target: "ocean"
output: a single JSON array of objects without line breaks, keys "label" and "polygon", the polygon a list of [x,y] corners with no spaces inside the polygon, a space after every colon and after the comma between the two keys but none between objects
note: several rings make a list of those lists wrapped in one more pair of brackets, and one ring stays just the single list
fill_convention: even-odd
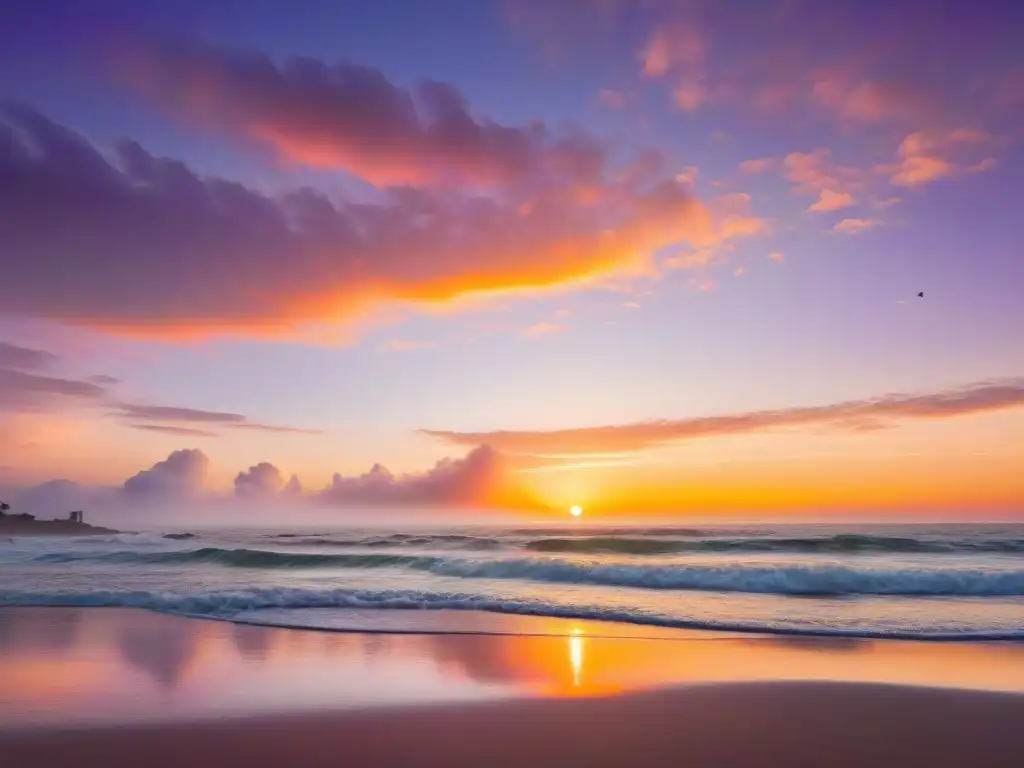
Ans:
[{"label": "ocean", "polygon": [[644,628],[672,627],[772,634],[949,640],[1024,640],[1024,525],[813,526],[732,527],[412,528],[401,529],[233,530],[126,534],[81,538],[18,538],[0,542],[0,606],[131,606],[175,614],[257,624],[359,631],[421,631],[425,615],[445,619],[429,625],[431,631],[487,631],[487,624],[459,622],[458,617],[510,614],[614,621],[642,635]]}]

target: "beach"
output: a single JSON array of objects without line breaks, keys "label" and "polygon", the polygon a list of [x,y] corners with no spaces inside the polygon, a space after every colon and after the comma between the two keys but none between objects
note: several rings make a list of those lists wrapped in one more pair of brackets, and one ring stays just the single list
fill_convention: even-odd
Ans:
[{"label": "beach", "polygon": [[1024,746],[1024,649],[1018,643],[946,642],[747,636],[532,617],[481,616],[476,629],[456,634],[414,629],[403,632],[334,632],[266,627],[116,608],[2,608],[0,612],[0,751],[8,764],[22,766],[191,766],[216,762],[223,766],[330,765],[706,765],[710,766],[1017,765]]}]

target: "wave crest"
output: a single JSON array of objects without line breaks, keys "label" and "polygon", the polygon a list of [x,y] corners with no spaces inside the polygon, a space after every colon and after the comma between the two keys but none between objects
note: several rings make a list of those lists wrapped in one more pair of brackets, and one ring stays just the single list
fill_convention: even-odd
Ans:
[{"label": "wave crest", "polygon": [[103,553],[77,552],[47,553],[34,558],[35,562],[62,563],[84,561],[126,564],[208,563],[228,567],[265,569],[284,568],[320,568],[353,569],[404,568],[446,576],[473,579],[500,579],[667,590],[688,590],[812,596],[835,595],[943,596],[989,597],[996,596],[1024,596],[1024,570],[968,568],[879,568],[826,564],[728,564],[692,563],[659,565],[568,561],[555,558],[477,559],[408,554],[338,553],[285,553],[265,550],[206,548],[165,552],[122,551]]},{"label": "wave crest", "polygon": [[613,553],[638,555],[683,554],[693,552],[727,553],[732,552],[759,553],[825,553],[848,554],[875,552],[906,553],[1011,553],[1024,552],[1024,540],[1015,538],[929,540],[907,537],[845,533],[823,537],[792,537],[788,538],[766,537],[719,538],[677,540],[661,538],[593,536],[589,537],[555,537],[535,539],[523,545],[529,551],[575,553]]}]

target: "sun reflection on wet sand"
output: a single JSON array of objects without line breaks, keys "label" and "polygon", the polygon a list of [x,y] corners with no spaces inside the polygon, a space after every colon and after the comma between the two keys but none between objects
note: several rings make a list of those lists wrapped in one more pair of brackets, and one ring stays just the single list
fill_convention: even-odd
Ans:
[{"label": "sun reflection on wet sand", "polygon": [[578,627],[574,627],[572,631],[573,635],[567,639],[569,646],[569,659],[572,670],[573,680],[573,686],[578,688],[580,684],[584,658],[583,651],[583,638],[579,636],[581,631]]},{"label": "sun reflection on wet sand", "polygon": [[[131,609],[0,608],[0,728],[39,725],[191,719],[272,712],[482,699],[513,696],[588,697],[688,683],[785,680],[822,680],[875,682],[1024,692],[1024,646],[1009,644],[899,642],[678,633],[675,640],[600,636],[609,631],[605,623],[554,619],[523,622],[524,631],[542,631],[542,635],[480,634],[396,634],[292,630],[181,618]],[[517,617],[497,616],[491,619],[506,632],[515,628]]]}]

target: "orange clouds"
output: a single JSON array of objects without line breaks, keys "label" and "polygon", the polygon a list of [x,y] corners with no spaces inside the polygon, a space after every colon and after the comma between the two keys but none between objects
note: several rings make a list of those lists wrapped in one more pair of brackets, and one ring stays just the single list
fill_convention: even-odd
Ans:
[{"label": "orange clouds", "polygon": [[425,472],[396,476],[381,464],[376,464],[367,472],[359,476],[345,477],[336,473],[327,487],[316,495],[317,500],[331,504],[351,504],[366,505],[530,508],[537,506],[537,502],[512,481],[506,459],[488,445],[478,445],[462,458],[444,458]]},{"label": "orange clouds", "polygon": [[771,229],[771,222],[766,219],[750,215],[751,196],[746,193],[733,193],[720,196],[712,200],[709,206],[720,238],[725,241],[736,238],[768,234]]},{"label": "orange clouds", "polygon": [[741,173],[752,174],[758,174],[766,172],[772,169],[776,166],[777,162],[776,158],[768,157],[743,161],[739,164],[738,168]]},{"label": "orange clouds", "polygon": [[897,169],[891,177],[891,183],[896,186],[903,186],[910,187],[928,183],[952,174],[952,166],[946,161],[938,157],[922,156],[910,156],[902,159]]},{"label": "orange clouds", "polygon": [[713,94],[704,68],[708,50],[708,43],[704,34],[699,28],[685,21],[678,20],[655,28],[640,54],[643,75],[652,79],[673,75],[675,83],[672,88],[672,98],[677,107],[686,111],[696,110],[712,100]]},{"label": "orange clouds", "polygon": [[672,94],[675,104],[684,111],[693,111],[699,108],[709,101],[710,94],[704,80],[698,77],[688,77],[680,80],[673,90]]},{"label": "orange clouds", "polygon": [[817,149],[812,152],[792,152],[783,159],[783,174],[794,185],[795,191],[801,194],[810,194],[819,195],[827,189],[829,193],[844,194],[862,185],[863,173],[857,168],[836,163],[832,158],[831,150],[826,149]]},{"label": "orange clouds", "polygon": [[392,339],[379,346],[379,350],[387,352],[398,352],[431,349],[434,345],[432,342],[401,339]]},{"label": "orange clouds", "polygon": [[600,151],[580,135],[555,136],[540,122],[519,126],[505,126],[471,117],[464,97],[450,84],[426,80],[412,90],[395,86],[378,70],[353,64],[327,64],[314,59],[295,59],[280,66],[258,53],[238,53],[196,44],[142,47],[132,55],[128,79],[172,109],[213,128],[231,131],[267,144],[289,160],[316,167],[344,170],[377,185],[410,184],[499,185],[537,173],[558,172],[584,179],[601,164]]},{"label": "orange clouds", "polygon": [[656,27],[641,53],[642,67],[643,74],[648,77],[662,77],[679,68],[695,68],[700,66],[706,57],[708,46],[703,34],[695,26],[680,21]]},{"label": "orange clouds", "polygon": [[889,176],[891,185],[905,187],[916,187],[950,176],[962,171],[981,172],[995,168],[995,159],[987,158],[969,165],[955,159],[963,157],[966,150],[979,147],[984,148],[1000,143],[998,139],[982,131],[962,128],[949,131],[920,131],[909,134],[902,141],[897,150],[897,163],[879,166],[876,170]]},{"label": "orange clouds", "polygon": [[858,234],[879,225],[878,221],[869,219],[851,218],[845,218],[836,223],[832,229],[836,233],[853,235]]},{"label": "orange clouds", "polygon": [[564,329],[563,325],[556,324],[544,321],[540,321],[529,326],[522,331],[522,335],[526,338],[533,339],[538,338],[556,333]]},{"label": "orange clouds", "polygon": [[877,123],[888,121],[910,121],[923,119],[935,111],[935,105],[925,92],[908,84],[891,81],[873,81],[861,78],[850,72],[834,69],[822,69],[815,72],[812,77],[811,101],[831,111],[840,121],[848,124]]},{"label": "orange clouds", "polygon": [[809,206],[808,210],[816,212],[829,212],[843,209],[854,204],[854,198],[848,193],[842,193],[836,192],[830,189],[822,189],[816,202]]},{"label": "orange clouds", "polygon": [[[426,471],[397,475],[378,463],[361,475],[348,477],[335,473],[327,486],[319,491],[304,492],[298,477],[294,475],[286,482],[286,476],[272,462],[259,462],[235,475],[232,488],[233,496],[264,502],[286,499],[291,503],[401,507],[476,507],[533,508],[539,504],[518,482],[506,458],[486,445],[475,447],[462,457],[441,459]],[[86,486],[67,480],[53,480],[24,490],[16,499],[19,504],[50,513],[80,507],[97,506],[109,511],[137,512],[140,504],[176,502],[186,498],[199,502],[216,502],[224,497],[209,487],[210,459],[199,449],[179,449],[146,469],[139,471],[117,486]]]},{"label": "orange clouds", "polygon": [[485,443],[500,451],[512,454],[591,454],[601,452],[626,452],[656,448],[686,440],[790,428],[827,427],[844,430],[888,427],[900,421],[938,419],[989,412],[1024,406],[1024,378],[998,381],[987,381],[949,390],[920,394],[893,394],[869,399],[816,406],[712,416],[544,431],[500,431],[471,433],[439,430],[421,430],[425,434],[456,445],[477,445]]},{"label": "orange clouds", "polygon": [[141,335],[170,337],[181,335],[299,333],[310,327],[349,321],[384,303],[438,303],[495,292],[522,292],[579,285],[617,273],[646,271],[651,252],[675,243],[707,244],[720,237],[707,210],[685,185],[659,177],[657,165],[634,165],[626,175],[605,167],[584,198],[579,193],[580,169],[553,159],[546,185],[520,184],[486,196],[448,190],[399,188],[383,191],[373,202],[332,198],[308,188],[273,198],[227,180],[201,176],[181,162],[153,156],[133,142],[122,142],[111,156],[102,153],[83,138],[25,107],[9,108],[0,118],[18,140],[0,145],[0,206],[10,214],[0,221],[0,240],[19,244],[19,256],[5,273],[1,295],[6,311]]}]

